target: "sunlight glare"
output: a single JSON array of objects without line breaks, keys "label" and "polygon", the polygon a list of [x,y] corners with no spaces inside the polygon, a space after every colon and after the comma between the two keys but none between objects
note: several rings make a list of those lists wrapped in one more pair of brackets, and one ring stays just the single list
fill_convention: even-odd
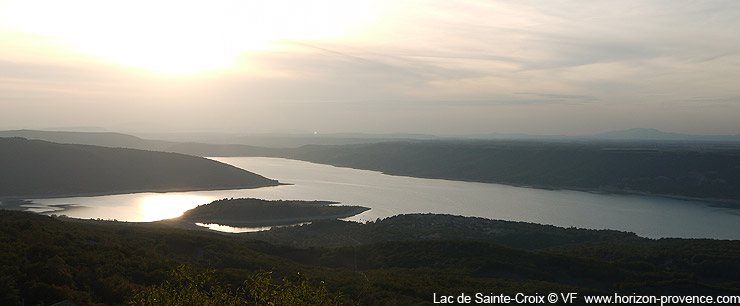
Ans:
[{"label": "sunlight glare", "polygon": [[194,223],[198,226],[208,228],[208,229],[222,232],[233,233],[257,232],[270,230],[272,228],[271,226],[263,227],[233,227],[231,226],[212,223]]},{"label": "sunlight glare", "polygon": [[370,0],[356,1],[327,0],[307,1],[282,0],[270,1],[248,1],[226,0],[200,1],[144,1],[140,0],[120,1],[73,0],[67,1],[28,0],[13,0],[0,3],[0,26],[9,26],[16,31],[43,35],[62,40],[77,51],[106,59],[111,62],[171,74],[191,73],[209,70],[231,69],[238,57],[245,52],[278,48],[279,44],[293,40],[327,39],[350,30],[366,17]]},{"label": "sunlight glare", "polygon": [[141,202],[140,209],[141,219],[136,221],[146,222],[162,220],[181,216],[184,212],[200,205],[209,203],[212,199],[203,196],[181,195],[173,195],[161,194],[144,198]]}]

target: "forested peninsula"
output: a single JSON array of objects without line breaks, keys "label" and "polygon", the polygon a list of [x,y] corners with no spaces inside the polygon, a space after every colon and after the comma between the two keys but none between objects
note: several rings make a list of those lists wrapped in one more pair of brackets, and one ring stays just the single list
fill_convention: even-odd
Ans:
[{"label": "forested peninsula", "polygon": [[181,154],[119,148],[113,148],[85,145],[62,144],[21,138],[0,138],[0,181],[0,198],[52,197],[65,196],[114,194],[136,192],[150,192],[250,188],[279,185],[278,182],[236,167],[201,157],[192,156]]}]

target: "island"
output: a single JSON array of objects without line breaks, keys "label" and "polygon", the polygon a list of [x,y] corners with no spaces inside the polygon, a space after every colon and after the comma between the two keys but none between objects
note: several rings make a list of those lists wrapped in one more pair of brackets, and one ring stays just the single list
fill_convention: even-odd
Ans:
[{"label": "island", "polygon": [[250,198],[239,198],[237,199],[223,199],[199,206],[187,211],[180,217],[165,221],[170,223],[174,222],[216,224],[238,227],[256,227],[286,225],[322,220],[327,220],[350,217],[370,209],[366,207],[356,206],[333,205],[339,203],[327,201],[269,200]]}]

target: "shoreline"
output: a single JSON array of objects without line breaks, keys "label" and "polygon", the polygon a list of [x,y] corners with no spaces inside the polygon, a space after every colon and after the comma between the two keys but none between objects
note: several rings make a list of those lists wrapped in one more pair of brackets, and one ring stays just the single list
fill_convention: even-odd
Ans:
[{"label": "shoreline", "polygon": [[233,235],[242,233],[233,233],[220,231],[201,226],[196,225],[196,223],[211,224],[215,224],[238,228],[240,227],[253,228],[265,227],[290,226],[324,220],[332,220],[350,217],[357,215],[366,211],[371,210],[371,208],[358,206],[352,211],[342,214],[337,214],[322,216],[287,218],[252,221],[244,221],[224,219],[220,218],[206,220],[186,219],[188,220],[179,219],[180,217],[169,219],[147,222],[128,222],[140,225],[157,226],[166,226],[176,228],[205,231]]},{"label": "shoreline", "polygon": [[275,184],[263,185],[239,186],[223,187],[201,188],[172,188],[153,190],[127,190],[107,192],[95,192],[87,193],[65,194],[43,195],[0,196],[0,202],[9,201],[30,201],[36,199],[72,198],[81,197],[109,196],[130,194],[145,193],[161,193],[180,192],[203,191],[233,190],[248,189],[254,189],[287,185],[294,185],[289,183],[276,182]]},{"label": "shoreline", "polygon": [[355,206],[356,208],[351,211],[345,213],[320,216],[284,218],[244,221],[221,218],[217,218],[204,220],[196,219],[180,219],[176,218],[159,221],[167,221],[171,220],[177,222],[186,222],[224,225],[234,227],[257,227],[280,226],[296,224],[300,223],[343,218],[351,217],[372,209],[367,207]]},{"label": "shoreline", "polygon": [[[672,194],[663,194],[640,191],[612,189],[588,188],[570,186],[564,187],[560,187],[545,185],[534,185],[487,181],[483,181],[459,179],[413,176],[388,173],[380,171],[376,171],[386,175],[426,179],[437,179],[446,181],[493,184],[524,188],[555,191],[573,191],[604,195],[616,195],[643,196],[687,201],[700,202],[706,203],[716,207],[732,208],[740,210],[740,199],[708,198],[695,197]],[[367,169],[351,168],[358,170],[369,170]]]},{"label": "shoreline", "polygon": [[463,182],[489,184],[494,184],[508,186],[543,190],[560,191],[573,191],[584,192],[603,195],[624,195],[645,196],[687,201],[702,202],[710,205],[714,207],[720,207],[740,210],[740,199],[718,198],[707,198],[695,197],[672,194],[665,194],[653,193],[642,191],[611,189],[587,188],[571,186],[563,187],[544,185],[522,184],[493,181],[489,181],[466,179],[457,179],[427,176],[417,176],[406,174],[397,174],[378,170],[361,168],[317,162],[308,160],[284,157],[264,156],[224,156],[222,157],[249,158],[271,158],[291,160],[305,162],[320,165],[325,165],[342,168],[347,168],[356,170],[371,171],[390,176],[405,177],[423,179],[431,179],[455,182]]}]

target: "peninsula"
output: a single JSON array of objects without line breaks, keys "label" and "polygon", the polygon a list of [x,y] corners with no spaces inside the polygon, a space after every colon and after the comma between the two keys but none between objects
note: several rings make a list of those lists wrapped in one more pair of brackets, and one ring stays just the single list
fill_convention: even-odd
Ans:
[{"label": "peninsula", "polygon": [[0,198],[11,199],[117,194],[139,192],[158,192],[252,188],[279,185],[278,181],[229,165],[205,158],[175,153],[149,151],[134,149],[114,148],[86,145],[62,144],[22,138],[0,138],[0,181]]}]

